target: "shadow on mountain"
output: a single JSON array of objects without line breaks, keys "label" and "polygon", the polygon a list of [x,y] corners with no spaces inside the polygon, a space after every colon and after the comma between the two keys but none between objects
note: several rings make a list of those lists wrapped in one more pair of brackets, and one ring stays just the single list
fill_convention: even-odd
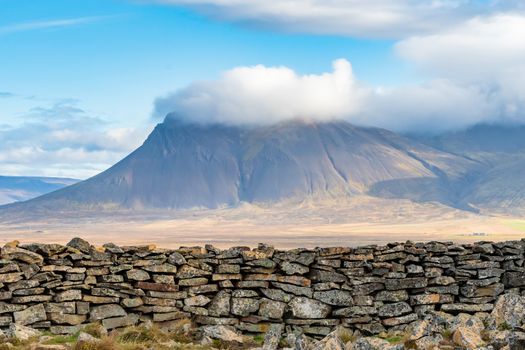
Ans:
[{"label": "shadow on mountain", "polygon": [[437,202],[447,206],[462,210],[478,213],[479,210],[471,206],[463,200],[463,193],[467,187],[464,181],[452,182],[442,178],[436,177],[420,177],[416,178],[395,179],[378,182],[372,185],[368,192],[369,195],[386,199],[406,199],[421,203],[428,202]]}]

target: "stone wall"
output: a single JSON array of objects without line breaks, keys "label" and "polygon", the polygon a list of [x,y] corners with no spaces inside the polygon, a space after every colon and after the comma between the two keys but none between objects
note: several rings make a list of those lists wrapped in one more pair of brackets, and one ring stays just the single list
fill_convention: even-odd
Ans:
[{"label": "stone wall", "polygon": [[158,249],[151,246],[120,247],[109,243],[98,249],[81,239],[76,238],[65,246],[54,244],[8,244],[2,248],[0,264],[0,327],[7,327],[14,322],[36,328],[50,329],[54,333],[73,333],[86,323],[97,322],[110,329],[133,325],[143,321],[168,322],[182,318],[190,318],[198,325],[230,325],[245,333],[265,333],[272,324],[284,324],[292,330],[315,336],[327,335],[337,324],[359,330],[365,334],[375,334],[387,329],[400,329],[435,309],[453,314],[462,313],[490,312],[498,295],[505,293],[521,293],[525,286],[524,259],[525,241],[493,243],[489,242],[461,245],[450,243],[395,243],[383,246],[319,248],[282,251],[263,244],[253,251],[243,246],[220,250],[211,246],[182,248],[175,250]]}]

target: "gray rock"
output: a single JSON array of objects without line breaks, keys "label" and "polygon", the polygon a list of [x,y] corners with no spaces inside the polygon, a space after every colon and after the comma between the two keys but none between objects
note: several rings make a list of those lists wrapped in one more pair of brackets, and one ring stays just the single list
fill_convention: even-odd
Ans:
[{"label": "gray rock", "polygon": [[26,341],[32,338],[40,337],[41,333],[39,331],[34,329],[30,327],[27,327],[23,325],[15,323],[11,323],[6,331],[5,329],[5,335],[9,338],[13,338],[22,341]]},{"label": "gray rock", "polygon": [[385,279],[385,286],[387,290],[413,289],[426,287],[428,283],[427,279],[423,277],[413,277],[415,278],[393,279]]},{"label": "gray rock", "polygon": [[351,306],[353,303],[353,299],[351,293],[347,291],[341,290],[330,290],[328,291],[321,291],[313,293],[313,298],[333,306]]},{"label": "gray rock", "polygon": [[217,317],[224,316],[228,316],[230,312],[231,302],[231,294],[224,290],[220,290],[215,296],[212,300],[208,308],[209,315]]},{"label": "gray rock", "polygon": [[331,311],[331,307],[328,305],[316,300],[303,297],[294,297],[288,305],[290,308],[294,317],[298,318],[307,319],[318,319],[327,318]]},{"label": "gray rock", "polygon": [[408,303],[404,302],[397,302],[399,303],[387,304],[386,304],[382,306],[378,309],[378,315],[381,317],[390,317],[399,316],[412,312],[412,309]]},{"label": "gray rock", "polygon": [[145,281],[150,279],[150,275],[145,271],[141,269],[131,269],[133,270],[126,271],[126,275],[128,279],[128,280],[137,281]]},{"label": "gray rock", "polygon": [[284,302],[275,301],[273,300],[264,298],[260,300],[259,314],[260,316],[271,319],[282,319],[286,305]]},{"label": "gray rock", "polygon": [[80,238],[76,237],[77,238],[74,238],[68,243],[67,244],[68,247],[71,247],[76,249],[84,253],[89,253],[91,248],[91,245],[86,241]]},{"label": "gray rock", "polygon": [[108,304],[106,305],[102,305],[96,306],[91,308],[90,313],[90,321],[92,322],[102,320],[107,318],[125,316],[127,315],[126,311],[118,304]]},{"label": "gray rock", "polygon": [[278,347],[279,343],[281,339],[284,328],[284,324],[271,324],[266,333],[265,336],[263,345],[262,350],[276,350]]},{"label": "gray rock", "polygon": [[243,343],[243,337],[230,327],[223,325],[211,325],[207,326],[200,327],[204,335],[213,339],[217,339],[228,342],[232,342]]},{"label": "gray rock", "polygon": [[231,298],[231,312],[233,315],[242,316],[244,317],[257,312],[259,308],[259,300],[250,298]]},{"label": "gray rock", "polygon": [[514,328],[522,326],[524,322],[525,318],[525,297],[517,295],[511,294],[506,294],[499,297],[491,313],[490,318],[493,322],[496,328],[503,324],[506,324]]},{"label": "gray rock", "polygon": [[22,325],[29,325],[38,322],[47,320],[46,312],[43,304],[36,304],[38,305],[31,306],[23,310],[19,311],[13,313],[14,317],[15,323]]}]

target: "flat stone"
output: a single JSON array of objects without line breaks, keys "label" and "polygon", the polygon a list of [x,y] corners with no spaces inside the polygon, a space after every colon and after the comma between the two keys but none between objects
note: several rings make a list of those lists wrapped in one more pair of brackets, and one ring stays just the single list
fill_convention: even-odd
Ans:
[{"label": "flat stone", "polygon": [[385,286],[387,290],[413,289],[426,287],[428,283],[427,279],[422,277],[414,277],[416,278],[393,279],[385,279]]},{"label": "flat stone", "polygon": [[47,320],[46,312],[43,304],[36,304],[38,305],[31,306],[23,310],[19,311],[13,313],[14,317],[15,323],[23,325],[29,325],[41,321]]},{"label": "flat stone", "polygon": [[20,261],[29,264],[43,265],[44,258],[41,255],[28,250],[15,247],[4,246],[1,250],[1,255],[3,259],[13,260]]},{"label": "flat stone", "polygon": [[277,288],[281,289],[286,292],[300,296],[305,296],[311,298],[312,298],[313,294],[312,288],[286,284],[287,283],[272,282],[272,285]]},{"label": "flat stone", "polygon": [[390,327],[397,326],[403,324],[411,323],[412,322],[418,320],[418,315],[414,313],[412,313],[407,315],[396,317],[387,318],[382,320],[383,325]]},{"label": "flat stone", "polygon": [[309,268],[303,265],[296,263],[285,261],[280,265],[281,270],[285,273],[289,275],[293,275],[296,274],[301,275],[305,274],[309,272]]},{"label": "flat stone", "polygon": [[21,272],[15,272],[13,273],[8,273],[0,274],[0,283],[13,283],[19,281],[23,279],[23,273]]},{"label": "flat stone", "polygon": [[155,298],[174,299],[182,299],[186,298],[188,293],[186,291],[178,292],[166,292],[152,291],[148,291],[146,294],[151,297]]},{"label": "flat stone", "polygon": [[47,313],[47,316],[49,320],[56,324],[78,325],[84,323],[88,317],[85,315],[67,314],[63,313]]},{"label": "flat stone", "polygon": [[80,290],[72,289],[70,290],[64,291],[59,293],[54,296],[54,301],[59,302],[82,300],[82,294]]},{"label": "flat stone", "polygon": [[149,290],[167,292],[174,292],[179,290],[179,286],[172,284],[159,283],[145,282],[141,281],[137,283],[137,288],[139,288],[145,290]]},{"label": "flat stone", "polygon": [[20,311],[25,309],[28,307],[25,305],[21,305],[9,304],[4,302],[0,302],[0,314],[6,313],[10,313]]},{"label": "flat stone", "polygon": [[199,295],[195,296],[184,299],[184,304],[187,306],[204,306],[208,304],[211,300],[207,297],[202,295]]},{"label": "flat stone", "polygon": [[384,290],[386,291],[380,291],[376,296],[376,300],[380,301],[397,302],[403,301],[407,301],[409,298],[408,292],[405,290],[388,291]]},{"label": "flat stone", "polygon": [[127,315],[126,311],[118,304],[109,304],[105,305],[96,306],[92,307],[90,311],[90,321],[92,322],[102,320],[107,318],[125,316]]},{"label": "flat stone", "polygon": [[327,318],[331,312],[331,307],[317,300],[312,299],[303,297],[294,297],[288,305],[291,309],[293,316],[298,318],[309,319],[318,319]]},{"label": "flat stone", "polygon": [[491,304],[472,304],[457,303],[453,304],[445,304],[441,305],[441,310],[445,312],[453,313],[460,312],[472,313],[481,312],[489,312],[493,309],[493,305]]},{"label": "flat stone", "polygon": [[386,304],[382,306],[378,309],[378,315],[381,317],[391,317],[398,316],[412,312],[412,307],[411,309],[410,305],[405,302],[399,302],[391,304]]},{"label": "flat stone", "polygon": [[102,320],[102,326],[106,329],[110,330],[111,329],[126,327],[133,326],[137,324],[139,320],[139,316],[136,314],[131,314],[131,313],[125,316],[124,316],[108,318]]},{"label": "flat stone", "polygon": [[182,265],[176,275],[177,278],[182,279],[188,279],[197,277],[208,276],[212,275],[213,274],[209,271],[204,270],[200,269],[187,265]]},{"label": "flat stone", "polygon": [[258,311],[259,307],[259,300],[250,298],[231,298],[231,314],[239,316],[247,316]]},{"label": "flat stone", "polygon": [[96,296],[89,295],[84,295],[82,300],[86,302],[92,303],[95,304],[106,304],[119,303],[120,299],[119,297]]},{"label": "flat stone", "polygon": [[47,313],[58,313],[71,314],[75,314],[76,312],[76,306],[75,302],[63,302],[61,303],[48,303],[44,304],[45,309]]},{"label": "flat stone", "polygon": [[263,298],[260,302],[259,311],[259,315],[266,318],[273,319],[282,319],[286,305],[285,303],[269,299]]},{"label": "flat stone", "polygon": [[330,290],[326,291],[321,291],[313,293],[313,298],[317,300],[321,301],[326,304],[334,306],[349,306],[353,305],[353,299],[351,293],[347,291],[341,290]]},{"label": "flat stone", "polygon": [[145,281],[150,279],[150,277],[149,273],[141,269],[134,269],[126,271],[126,276],[128,280],[135,281]]},{"label": "flat stone", "polygon": [[217,273],[220,274],[239,274],[241,270],[240,268],[241,266],[237,264],[222,264],[217,267]]}]

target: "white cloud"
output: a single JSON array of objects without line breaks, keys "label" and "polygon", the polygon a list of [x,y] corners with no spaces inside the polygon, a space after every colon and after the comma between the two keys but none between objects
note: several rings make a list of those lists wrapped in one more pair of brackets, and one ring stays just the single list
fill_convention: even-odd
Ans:
[{"label": "white cloud", "polygon": [[525,65],[525,16],[513,14],[500,14],[495,16],[473,18],[461,24],[430,35],[415,36],[401,41],[396,45],[396,49],[402,57],[431,72],[451,77],[473,80],[488,79],[497,79],[503,74],[512,74],[517,69],[521,71]]},{"label": "white cloud", "polygon": [[498,100],[498,108],[493,118],[497,117],[515,121],[525,122],[525,91],[523,83],[525,79],[525,16],[514,14],[500,14],[487,17],[477,17],[456,26],[431,35],[426,35],[409,38],[400,42],[396,46],[397,52],[404,58],[429,74],[449,79],[466,84],[476,85],[490,94],[492,100]]},{"label": "white cloud", "polygon": [[203,122],[235,124],[271,124],[298,118],[325,121],[335,119],[343,119],[356,124],[376,126],[398,131],[430,130],[437,131],[454,128],[459,128],[484,121],[489,121],[499,114],[499,98],[476,84],[461,84],[445,79],[431,81],[425,84],[392,88],[370,87],[356,80],[348,61],[340,59],[333,62],[333,72],[316,75],[299,75],[289,68],[257,66],[251,67],[239,67],[225,72],[220,80],[195,83],[184,89],[156,101],[156,116],[161,117],[171,112],[177,117],[196,122]]},{"label": "white cloud", "polygon": [[197,82],[184,89],[166,97],[157,99],[155,113],[158,118],[172,112],[194,121],[209,122],[269,124],[295,118],[310,118],[318,120],[341,118],[358,111],[365,89],[359,85],[353,75],[350,63],[345,60],[335,60],[333,64],[333,72],[316,75],[299,75],[289,68],[283,67],[266,67],[261,65],[250,67],[239,67],[225,72],[220,80],[214,81]]},{"label": "white cloud", "polygon": [[75,26],[85,24],[96,22],[117,17],[115,16],[110,15],[106,16],[91,16],[72,18],[64,19],[44,20],[40,20],[8,24],[0,27],[0,35],[12,34],[13,33],[37,30],[58,28]]},{"label": "white cloud", "polygon": [[206,15],[224,20],[294,32],[322,34],[336,34],[363,37],[398,38],[416,34],[427,33],[459,23],[476,15],[485,15],[506,10],[523,10],[523,5],[517,0],[494,0],[490,1],[468,0],[311,0],[281,0],[277,1],[259,0],[143,0],[149,2],[190,7]]},{"label": "white cloud", "polygon": [[23,117],[24,121],[18,125],[3,125],[0,129],[0,175],[20,175],[61,176],[79,178],[86,178],[106,169],[121,159],[143,142],[148,132],[148,128],[135,128],[115,127],[107,123],[102,119],[91,115],[77,106],[76,102],[71,100],[65,100],[49,106],[34,108]]}]

